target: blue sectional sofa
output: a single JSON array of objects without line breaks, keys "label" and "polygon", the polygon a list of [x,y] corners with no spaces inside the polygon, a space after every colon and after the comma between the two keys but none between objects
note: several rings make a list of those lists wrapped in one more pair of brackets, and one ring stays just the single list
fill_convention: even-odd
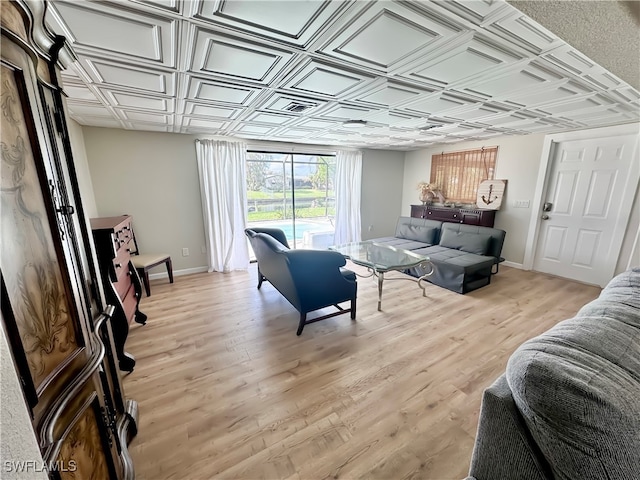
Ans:
[{"label": "blue sectional sofa", "polygon": [[[464,294],[489,284],[492,276],[497,270],[505,237],[505,231],[499,229],[455,223],[450,223],[411,217],[399,217],[394,237],[383,237],[370,240],[430,257],[435,272],[426,279],[430,282],[458,293]],[[406,272],[418,277],[428,273],[419,267]]]}]

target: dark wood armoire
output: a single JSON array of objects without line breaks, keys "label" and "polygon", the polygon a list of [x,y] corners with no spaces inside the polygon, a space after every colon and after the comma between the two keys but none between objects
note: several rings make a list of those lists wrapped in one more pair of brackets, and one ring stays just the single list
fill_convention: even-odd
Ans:
[{"label": "dark wood armoire", "polygon": [[0,195],[1,231],[0,262],[2,306],[2,323],[32,420],[33,430],[51,478],[132,479],[135,472],[126,446],[137,430],[137,404],[125,397],[115,352],[111,321],[113,307],[107,304],[100,279],[90,226],[82,205],[68,132],[63,91],[59,79],[60,59],[73,60],[73,53],[67,48],[64,38],[52,34],[44,24],[46,5],[43,1],[3,1],[1,7]]}]

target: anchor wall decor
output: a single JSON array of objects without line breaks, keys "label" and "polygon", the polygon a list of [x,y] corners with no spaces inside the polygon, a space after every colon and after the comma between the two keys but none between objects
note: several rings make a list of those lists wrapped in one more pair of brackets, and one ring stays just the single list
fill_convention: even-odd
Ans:
[{"label": "anchor wall decor", "polygon": [[476,204],[479,209],[496,210],[500,209],[506,186],[507,180],[486,180],[481,182],[478,188],[477,195],[477,200]]}]

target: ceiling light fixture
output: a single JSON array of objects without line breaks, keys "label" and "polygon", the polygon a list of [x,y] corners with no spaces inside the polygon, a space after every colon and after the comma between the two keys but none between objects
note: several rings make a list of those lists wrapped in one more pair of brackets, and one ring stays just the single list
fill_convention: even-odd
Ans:
[{"label": "ceiling light fixture", "polygon": [[367,124],[367,122],[363,120],[346,120],[342,125],[343,127],[348,128],[355,128],[353,129],[361,128],[365,127]]}]

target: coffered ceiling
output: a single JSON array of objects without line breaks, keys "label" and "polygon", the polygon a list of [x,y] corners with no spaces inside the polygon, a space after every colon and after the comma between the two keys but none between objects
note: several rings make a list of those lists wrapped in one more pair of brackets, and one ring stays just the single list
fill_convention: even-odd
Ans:
[{"label": "coffered ceiling", "polygon": [[[640,120],[640,93],[513,7],[503,1],[419,1],[219,0],[52,1],[46,17],[52,30],[68,39],[78,59],[62,73],[70,116],[83,125],[340,146],[411,150],[431,145],[510,134],[540,133],[626,123]],[[350,119],[360,121],[357,129],[343,124]]]}]

